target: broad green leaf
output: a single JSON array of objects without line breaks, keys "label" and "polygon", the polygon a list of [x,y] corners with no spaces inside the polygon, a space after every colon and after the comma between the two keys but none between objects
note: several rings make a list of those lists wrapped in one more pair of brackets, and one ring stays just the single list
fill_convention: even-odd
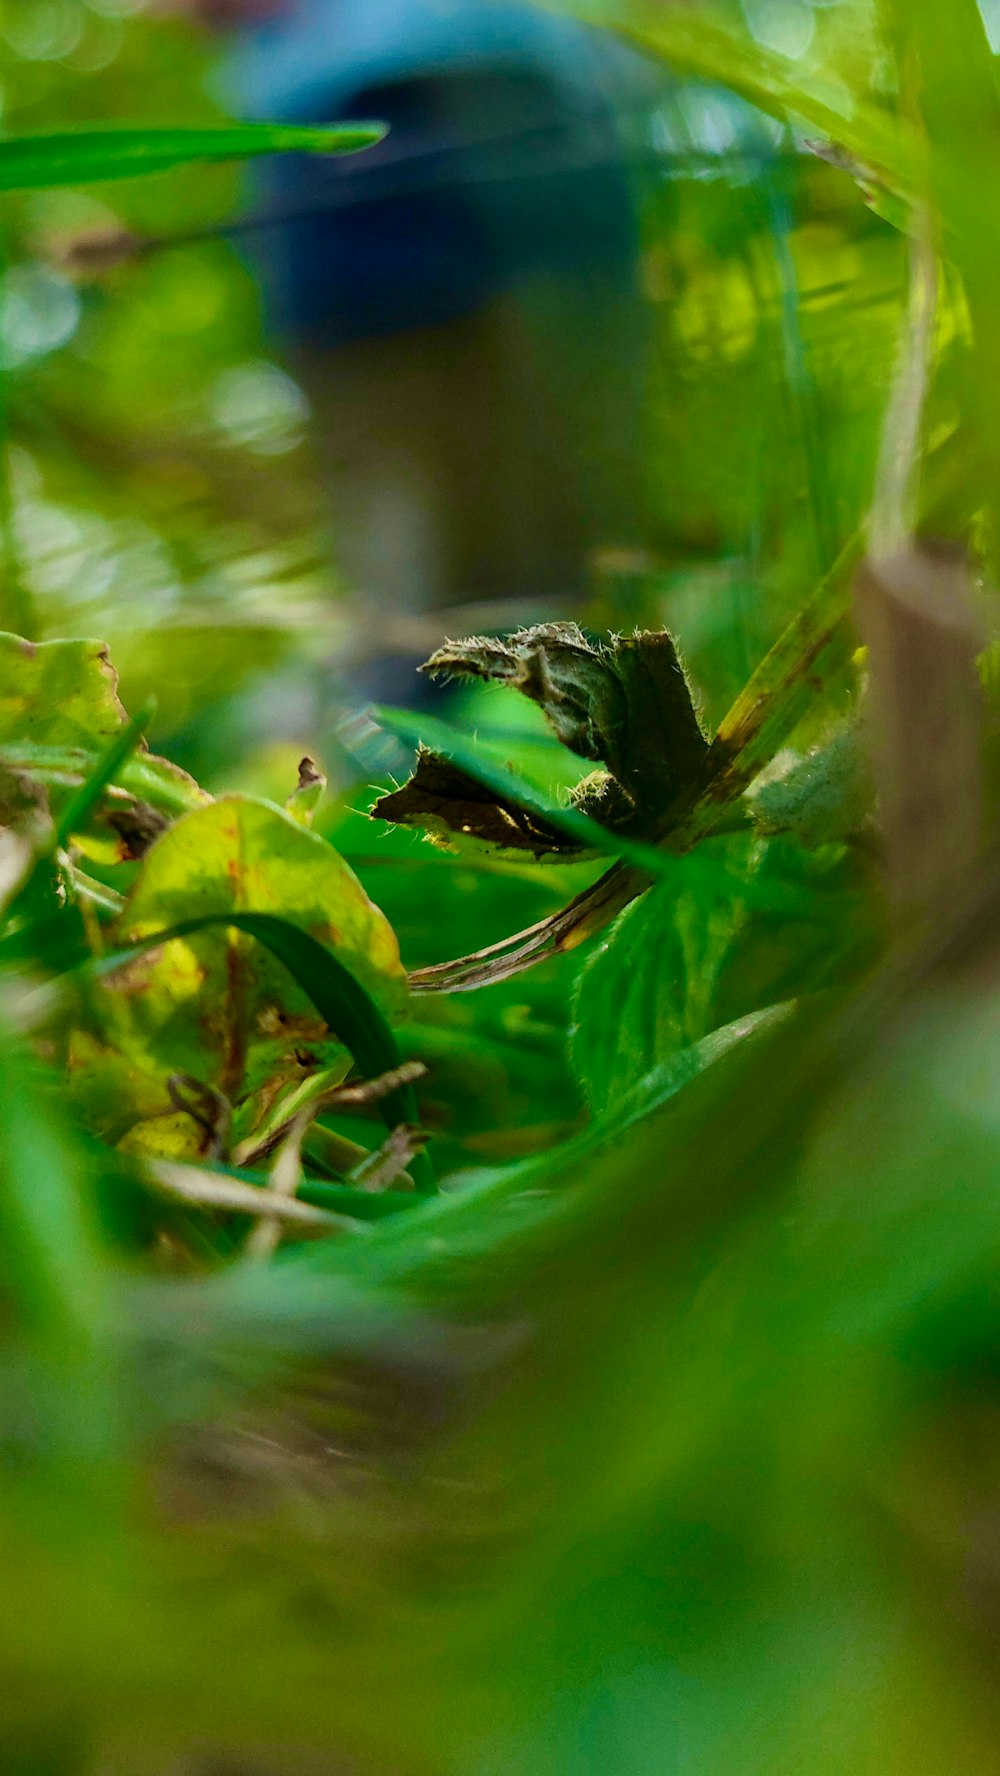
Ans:
[{"label": "broad green leaf", "polygon": [[714,1027],[712,1015],[715,981],[741,917],[741,907],[711,892],[711,880],[702,868],[692,872],[691,859],[673,859],[670,881],[660,883],[623,913],[582,971],[575,1001],[571,1055],[592,1112],[600,1118],[614,1113],[625,1094],[674,1055],[702,1040]]},{"label": "broad green leaf", "polygon": [[[394,934],[349,868],[327,842],[269,804],[232,796],[179,820],[150,850],[118,924],[117,936],[132,945],[183,924],[188,933],[128,962],[85,992],[86,1013],[70,1044],[71,1089],[90,1123],[109,1140],[120,1140],[139,1123],[177,1116],[167,1083],[175,1075],[188,1076],[232,1106],[232,1140],[252,1135],[280,1097],[315,1072],[348,1068],[345,1047],[330,1040],[326,1019],[273,955],[229,924],[252,916],[306,933],[354,977],[385,1015],[397,1015],[405,1007],[406,987]],[[205,1131],[188,1117],[188,1150],[194,1158],[204,1151]],[[172,1120],[159,1130],[175,1153],[179,1125]]]},{"label": "broad green leaf", "polygon": [[659,884],[622,915],[581,973],[576,999],[572,1057],[593,1112],[602,1117],[619,1111],[638,1084],[720,1029],[770,1007],[845,981],[873,963],[880,947],[879,927],[864,863],[839,845],[812,852],[784,839],[754,843],[736,842],[742,855],[713,880],[704,868],[694,875],[695,858],[677,858],[674,888]]},{"label": "broad green leaf", "polygon": [[127,718],[118,697],[118,681],[105,644],[91,640],[60,640],[36,643],[5,632],[0,635],[0,745],[28,743],[63,748],[74,747],[98,752],[117,735]]},{"label": "broad green leaf", "polygon": [[738,1045],[758,1033],[772,1028],[792,1013],[792,1006],[785,1004],[768,1007],[725,1025],[688,1047],[680,1049],[655,1066],[621,1094],[609,1108],[605,1120],[597,1126],[610,1138],[661,1109],[702,1073]]},{"label": "broad green leaf", "polygon": [[[155,932],[136,948],[146,949],[195,936],[206,929],[229,926],[250,935],[272,952],[282,963],[323,1018],[326,1027],[343,1043],[367,1080],[398,1070],[402,1056],[384,1012],[347,967],[315,938],[286,919],[269,914],[231,911],[185,922],[168,931]],[[417,1104],[412,1084],[401,1084],[380,1098],[378,1110],[388,1127],[417,1122]],[[417,1153],[409,1168],[422,1190],[434,1189],[434,1176],[425,1154]],[[287,1093],[276,1116],[279,1122],[296,1113],[308,1091],[301,1084]],[[338,1082],[344,1071],[332,1068],[322,1077],[322,1090]],[[100,972],[110,972],[128,957],[106,959]],[[262,1138],[276,1119],[270,1118],[254,1130],[256,1138]]]},{"label": "broad green leaf", "polygon": [[292,151],[319,154],[349,154],[377,143],[386,134],[383,125],[363,123],[326,127],[254,123],[205,129],[185,128],[118,128],[72,131],[16,137],[0,141],[0,192],[85,184],[148,174],[196,162],[215,162]]}]

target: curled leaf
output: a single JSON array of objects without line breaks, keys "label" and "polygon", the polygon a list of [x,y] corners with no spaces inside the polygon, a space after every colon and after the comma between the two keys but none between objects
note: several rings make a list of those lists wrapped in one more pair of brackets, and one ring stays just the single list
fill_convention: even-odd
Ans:
[{"label": "curled leaf", "polygon": [[[580,757],[603,767],[586,778],[571,794],[570,806],[613,832],[642,837],[703,763],[708,744],[698,719],[689,686],[672,639],[666,631],[591,641],[575,623],[551,623],[518,632],[506,640],[486,637],[445,644],[422,668],[431,675],[508,684],[540,707],[560,742]],[[407,785],[376,803],[372,815],[400,824],[425,826],[434,837],[449,834],[475,838],[496,847],[563,859],[585,848],[552,825],[484,787],[454,763],[423,749]]]},{"label": "curled leaf", "polygon": [[482,785],[457,765],[422,745],[418,748],[416,768],[404,787],[380,799],[372,810],[373,816],[400,825],[422,827],[434,841],[447,843],[451,837],[472,837],[496,849],[528,852],[537,858],[574,856],[581,850],[578,842],[530,811],[515,805]]},{"label": "curled leaf", "polygon": [[[849,578],[861,554],[861,532],[854,534],[807,606],[793,618],[756,669],[719,728],[692,780],[655,824],[654,840],[676,853],[684,853],[714,829],[785,742],[818,690],[846,669],[854,644],[848,617]],[[414,992],[469,991],[513,977],[546,958],[579,947],[647,889],[652,879],[648,871],[618,863],[555,915],[468,956],[414,971],[409,978]]]}]

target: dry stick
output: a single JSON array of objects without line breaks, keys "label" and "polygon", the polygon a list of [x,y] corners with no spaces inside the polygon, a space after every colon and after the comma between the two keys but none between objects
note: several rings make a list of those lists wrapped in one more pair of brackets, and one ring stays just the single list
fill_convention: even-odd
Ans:
[{"label": "dry stick", "polygon": [[918,498],[922,423],[929,386],[937,316],[940,274],[932,214],[926,201],[917,208],[910,240],[910,277],[908,306],[900,339],[893,387],[883,428],[869,528],[869,559],[876,567],[910,544],[915,529]]},{"label": "dry stick", "polygon": [[404,1123],[392,1131],[380,1149],[370,1154],[349,1175],[349,1182],[357,1188],[370,1194],[378,1194],[388,1189],[406,1175],[406,1168],[417,1154],[423,1150],[428,1138],[427,1132]]},{"label": "dry stick", "polygon": [[348,1218],[327,1212],[246,1183],[181,1163],[154,1160],[146,1162],[145,1173],[155,1186],[171,1197],[195,1207],[223,1212],[272,1217],[311,1233],[328,1234],[343,1231],[355,1231],[358,1224]]},{"label": "dry stick", "polygon": [[[383,1147],[362,1162],[351,1175],[351,1181],[363,1190],[374,1193],[388,1188],[400,1178],[410,1161],[425,1143],[425,1135],[403,1125],[391,1133]],[[273,1212],[274,1200],[289,1202],[295,1198],[303,1180],[302,1143],[323,1101],[317,1100],[301,1111],[291,1123],[276,1156],[269,1180],[269,1206]],[[354,1087],[336,1088],[325,1096],[328,1102],[368,1105],[379,1101],[401,1085],[421,1076],[425,1070],[420,1063],[405,1063],[401,1068]],[[272,1212],[263,1216],[248,1237],[245,1249],[247,1257],[258,1261],[270,1258],[278,1248],[282,1233],[281,1222]]]},{"label": "dry stick", "polygon": [[[301,1152],[303,1139],[313,1119],[314,1109],[310,1105],[294,1119],[277,1153],[269,1177],[269,1195],[272,1205],[276,1199],[287,1203],[295,1199],[303,1177]],[[271,1257],[277,1249],[281,1238],[281,1222],[272,1214],[262,1216],[247,1238],[245,1250],[247,1257],[260,1261]]]},{"label": "dry stick", "polygon": [[[416,1061],[410,1061],[371,1080],[332,1087],[311,1099],[309,1104],[310,1122],[325,1110],[373,1107],[400,1087],[414,1083],[427,1073],[426,1065]],[[294,1126],[296,1118],[294,1114],[260,1141],[247,1140],[235,1149],[233,1162],[240,1167],[251,1167],[274,1152]],[[345,1170],[365,1160],[368,1150],[356,1143],[337,1137],[343,1142]]]},{"label": "dry stick", "polygon": [[975,660],[985,640],[975,601],[972,571],[964,545],[919,543],[915,537],[919,493],[922,424],[933,363],[939,275],[932,216],[926,203],[918,210],[911,252],[910,294],[893,391],[886,416],[870,530],[870,552],[858,576],[855,594],[858,623],[868,648],[869,680],[866,727],[877,791],[889,897],[898,936],[909,943],[946,924],[966,898],[983,850],[982,700]]}]

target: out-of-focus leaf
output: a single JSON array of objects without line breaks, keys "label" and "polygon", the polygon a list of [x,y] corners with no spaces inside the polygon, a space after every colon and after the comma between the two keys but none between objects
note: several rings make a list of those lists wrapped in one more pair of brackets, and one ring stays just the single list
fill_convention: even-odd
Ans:
[{"label": "out-of-focus leaf", "polygon": [[[108,785],[81,825],[74,814],[73,838],[84,857],[110,864],[139,857],[177,816],[210,803],[211,799],[187,773],[158,756],[132,748],[113,773],[118,780]],[[0,821],[17,825],[32,804],[47,818],[50,812],[64,825],[72,800],[80,798],[100,767],[100,751],[0,740]]]},{"label": "out-of-focus leaf", "polygon": [[794,997],[843,983],[876,960],[881,934],[863,861],[836,845],[814,854],[793,843],[778,839],[749,846],[739,841],[742,860],[713,878],[703,867],[693,874],[694,858],[677,858],[674,886],[659,884],[623,914],[583,969],[577,990],[572,1053],[576,1071],[596,1116],[614,1113],[640,1081],[723,1027]]},{"label": "out-of-focus leaf", "polygon": [[105,1461],[112,1453],[116,1440],[115,1372],[109,1356],[111,1329],[110,1281],[100,1250],[95,1212],[88,1202],[90,1181],[85,1163],[69,1128],[62,1125],[55,1105],[43,1099],[4,1021],[0,1034],[0,1272],[5,1300],[22,1322],[31,1348],[44,1368],[37,1377],[39,1387],[47,1389],[48,1432],[58,1456],[73,1463]]},{"label": "out-of-focus leaf", "polygon": [[[80,786],[65,802],[54,825],[36,834],[34,865],[5,910],[12,921],[44,919],[50,908],[49,902],[54,878],[54,854],[77,834],[86,830],[111,781],[140,742],[152,713],[150,705],[121,728]],[[44,789],[37,776],[8,770],[0,780],[0,816],[13,819],[15,833],[24,826],[22,799],[29,793],[44,800]]]},{"label": "out-of-focus leaf", "polygon": [[344,1231],[347,1221],[313,1205],[287,1198],[226,1174],[164,1160],[149,1160],[145,1169],[153,1184],[175,1199],[207,1210],[255,1216],[273,1217],[301,1230],[310,1230],[318,1234]]},{"label": "out-of-focus leaf", "polygon": [[848,174],[858,185],[868,206],[878,215],[901,233],[911,233],[914,223],[914,207],[912,202],[889,189],[871,169],[860,164],[849,154],[835,143],[818,141],[807,144],[811,151],[829,164]]},{"label": "out-of-focus leaf", "polygon": [[[109,613],[107,619],[112,656],[120,677],[123,697],[130,707],[155,696],[163,729],[173,734],[196,720],[224,685],[228,696],[237,692],[254,674],[277,669],[289,654],[295,654],[296,630],[277,621],[253,620],[237,608],[211,620],[207,611],[197,620],[162,622],[153,627],[136,627],[134,613]],[[126,627],[126,617],[131,615],[131,626]]]},{"label": "out-of-focus leaf", "polygon": [[136,716],[122,726],[81,786],[61,810],[56,824],[55,835],[57,843],[64,845],[77,833],[84,830],[106,790],[118,777],[130,756],[139,746],[144,732],[154,712],[154,706],[148,703]]},{"label": "out-of-focus leaf", "polygon": [[867,91],[839,90],[820,73],[764,45],[741,20],[742,28],[729,28],[709,18],[703,9],[652,3],[648,0],[576,0],[567,10],[609,25],[640,48],[661,57],[673,71],[691,74],[727,87],[783,122],[790,118],[805,120],[864,164],[873,167],[896,188],[912,189],[920,163],[919,146],[910,130],[886,114]]},{"label": "out-of-focus leaf", "polygon": [[[282,1096],[312,1074],[349,1066],[344,1050],[331,1044],[326,1020],[310,997],[309,967],[334,949],[338,967],[389,1015],[402,1011],[407,995],[393,931],[333,847],[269,804],[233,797],[188,814],[150,850],[118,924],[118,937],[131,945],[182,924],[188,933],[135,958],[86,991],[86,1017],[70,1042],[72,1093],[92,1124],[113,1141],[150,1120],[172,1115],[169,1078],[185,1074],[223,1097],[233,1108],[233,1138],[238,1141],[254,1133]],[[271,919],[271,951],[303,932],[311,941],[293,973],[308,984],[295,986],[268,951],[236,934],[241,916]],[[200,1157],[203,1135],[193,1120],[188,1130],[189,1157]],[[376,1073],[399,1063],[395,1046],[390,1057],[379,1053]]]},{"label": "out-of-focus leaf", "polygon": [[779,753],[746,793],[745,800],[757,830],[765,836],[789,835],[808,847],[841,842],[858,831],[871,816],[874,790],[863,749],[863,738],[856,726],[849,725],[806,756],[790,750]]},{"label": "out-of-focus leaf", "polygon": [[262,123],[203,129],[118,128],[23,136],[0,141],[0,190],[8,191],[94,183],[147,174],[195,162],[213,162],[293,151],[320,154],[348,154],[377,143],[386,134],[383,125],[363,123],[325,127]]},{"label": "out-of-focus leaf", "polygon": [[105,643],[88,640],[61,640],[35,643],[10,634],[0,634],[0,745],[30,743],[52,747],[77,747],[97,751],[117,736],[127,717],[118,697],[118,680]]},{"label": "out-of-focus leaf", "polygon": [[24,826],[24,816],[33,805],[41,818],[54,817],[59,841],[78,839],[85,854],[109,862],[139,855],[175,816],[209,800],[185,772],[147,752],[140,742],[146,716],[129,725],[118,695],[118,679],[105,644],[88,640],[64,640],[35,643],[4,633],[0,637],[0,823]]},{"label": "out-of-focus leaf", "polygon": [[117,676],[104,641],[23,641],[20,636],[0,635],[0,763],[27,783],[33,783],[60,806],[59,826],[68,819],[76,836],[94,807],[92,796],[82,799],[86,784],[100,780],[121,790],[123,820],[127,813],[126,796],[134,808],[140,802],[165,815],[179,815],[209,800],[185,771],[137,746],[117,692]]},{"label": "out-of-focus leaf", "polygon": [[643,1120],[660,1110],[703,1072],[748,1039],[771,1028],[792,1014],[792,1006],[778,1004],[750,1014],[713,1030],[710,1034],[688,1047],[679,1049],[661,1061],[609,1103],[604,1121],[598,1124],[598,1130],[609,1142],[625,1128]]}]

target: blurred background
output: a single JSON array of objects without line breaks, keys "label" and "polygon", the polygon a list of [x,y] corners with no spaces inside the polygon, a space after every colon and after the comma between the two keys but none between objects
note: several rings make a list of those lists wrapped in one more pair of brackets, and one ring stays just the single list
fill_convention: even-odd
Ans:
[{"label": "blurred background", "polygon": [[[704,1776],[951,1776],[996,1764],[997,1504],[996,905],[988,884],[960,936],[872,982],[886,926],[871,829],[847,843],[713,836],[596,944],[475,994],[419,997],[399,1042],[427,1066],[419,1110],[448,1190],[427,1216],[254,1269],[206,1237],[152,1284],[127,1236],[113,1247],[126,1305],[93,1388],[112,1428],[82,1480],[53,1433],[50,1497],[22,1449],[51,1453],[30,1353],[5,1354],[0,1535],[9,1600],[0,1610],[0,1666],[18,1679],[0,1753],[16,1776]],[[357,159],[276,161],[5,197],[0,276],[2,628],[33,638],[86,634],[109,642],[127,709],[157,697],[152,743],[215,793],[239,789],[285,804],[307,752],[330,778],[316,820],[390,919],[409,968],[470,952],[550,914],[601,872],[593,861],[540,868],[465,851],[447,855],[367,814],[410,757],[371,717],[372,701],[425,707],[433,694],[415,668],[446,637],[571,616],[594,632],[670,627],[709,732],[867,519],[906,306],[910,250],[900,193],[813,152],[810,128],[766,116],[740,95],[746,64],[794,118],[797,90],[828,118],[896,128],[899,9],[863,0],[593,0],[568,15],[507,0],[1,0],[2,127],[17,134],[87,123],[383,119],[388,137]],[[990,541],[981,493],[993,407],[978,433],[961,403],[982,371],[967,291],[942,268],[924,425],[927,532]],[[524,698],[487,685],[446,691],[448,719],[544,790],[564,789],[582,773]],[[667,15],[733,44],[725,86],[653,59],[637,41]],[[848,710],[859,674],[839,663],[793,735],[805,751]],[[986,167],[965,222],[991,264],[990,160],[976,126],[954,164]],[[956,0],[994,87],[997,8]],[[747,1055],[698,1046],[777,1006]],[[942,46],[942,87],[961,143],[968,91]],[[58,1346],[53,1397],[78,1381]]]},{"label": "blurred background", "polygon": [[[254,177],[221,168],[10,202],[3,316],[10,452],[7,545],[17,569],[4,622],[22,632],[107,634],[133,703],[156,683],[160,740],[216,785],[325,739],[330,773],[349,779],[340,719],[374,692],[390,702],[421,694],[412,668],[446,634],[570,614],[604,627],[671,619],[712,719],[727,703],[802,588],[853,527],[867,497],[903,276],[900,239],[858,201],[853,183],[728,91],[674,77],[609,35],[506,0],[416,1],[6,0],[1,31],[6,128],[17,130],[128,117],[190,122],[236,113],[303,119],[375,114],[393,125],[384,147],[351,161],[280,161]],[[834,75],[865,62],[871,26],[863,7],[748,3],[743,28]],[[109,247],[120,229],[134,238],[115,264]]]},{"label": "blurred background", "polygon": [[[570,616],[599,630],[668,625],[679,640],[708,727],[719,719],[779,629],[857,525],[868,499],[905,280],[905,242],[858,199],[855,183],[728,89],[677,76],[604,30],[504,0],[147,0],[4,0],[0,42],[5,128],[17,131],[117,119],[191,123],[237,113],[307,119],[377,114],[393,126],[382,148],[349,160],[276,160],[262,173],[223,168],[9,199],[0,333],[6,375],[6,628],[32,636],[87,633],[109,641],[128,708],[157,696],[152,742],[214,791],[237,787],[285,800],[303,752],[317,756],[332,785],[319,819],[395,923],[409,965],[442,961],[546,915],[587,872],[430,868],[425,844],[366,820],[374,789],[404,775],[408,755],[365,717],[367,702],[422,702],[429,691],[414,669],[446,636]],[[718,13],[754,44],[846,84],[879,69],[876,24],[866,5],[753,0]],[[524,1072],[509,1020],[549,1056],[555,1133],[577,1114],[560,1040],[571,975],[550,970],[489,994],[481,1011],[516,1077]],[[580,775],[530,705],[499,687],[451,693],[449,713],[549,789]],[[545,1133],[508,1070],[506,1123]],[[432,1002],[452,1045],[470,1012]]]},{"label": "blurred background", "polygon": [[[414,669],[445,637],[568,616],[601,631],[667,624],[678,639],[709,729],[861,518],[869,494],[906,275],[903,239],[859,200],[855,183],[728,89],[678,76],[603,29],[505,0],[5,0],[0,31],[4,126],[15,132],[118,119],[194,123],[239,114],[309,120],[374,115],[393,125],[383,147],[349,160],[278,159],[253,172],[224,167],[8,199],[0,321],[5,407],[5,627],[27,636],[90,635],[109,641],[127,708],[157,697],[152,742],[214,791],[238,788],[285,801],[304,752],[317,757],[332,786],[318,819],[395,924],[408,966],[444,961],[545,916],[595,873],[592,865],[539,870],[434,856],[417,834],[370,823],[373,792],[404,776],[409,756],[365,715],[369,701],[422,703],[430,690]],[[573,966],[557,963],[476,999],[427,1000],[411,1041],[437,1053],[435,1126],[447,1128],[465,1162],[536,1152],[575,1126],[581,1101],[564,1055]],[[879,71],[877,30],[867,6],[748,0],[718,14],[753,44],[845,84]],[[450,692],[448,714],[547,790],[581,774],[525,699],[496,686]]]}]

